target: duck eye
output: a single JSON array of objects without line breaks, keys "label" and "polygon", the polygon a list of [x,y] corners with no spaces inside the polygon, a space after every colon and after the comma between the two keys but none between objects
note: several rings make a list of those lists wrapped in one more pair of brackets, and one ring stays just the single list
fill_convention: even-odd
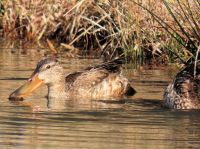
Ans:
[{"label": "duck eye", "polygon": [[50,65],[49,65],[45,68],[48,69],[50,68]]}]

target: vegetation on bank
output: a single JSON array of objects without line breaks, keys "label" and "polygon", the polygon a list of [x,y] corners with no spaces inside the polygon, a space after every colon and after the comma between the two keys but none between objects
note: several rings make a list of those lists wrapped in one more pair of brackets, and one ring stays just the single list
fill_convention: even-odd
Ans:
[{"label": "vegetation on bank", "polygon": [[68,56],[87,55],[98,57],[103,57],[106,59],[111,59],[118,55],[124,54],[127,59],[141,63],[152,61],[159,63],[178,62],[185,63],[189,60],[198,58],[198,54],[200,39],[200,1],[182,0],[184,1],[176,0],[121,0],[123,1],[115,0],[69,0],[39,0],[35,1],[29,0],[5,0],[0,2],[0,35],[6,38],[15,39],[19,38],[27,41],[41,43],[41,41],[45,41],[51,49],[60,51],[67,50]]}]

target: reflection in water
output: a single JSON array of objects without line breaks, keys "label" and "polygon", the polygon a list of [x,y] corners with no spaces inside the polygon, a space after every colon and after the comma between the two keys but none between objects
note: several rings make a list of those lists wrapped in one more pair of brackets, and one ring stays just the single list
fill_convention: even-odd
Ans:
[{"label": "reflection in water", "polygon": [[[101,148],[116,148],[114,149],[138,148],[199,148],[200,124],[199,111],[175,111],[162,108],[162,95],[164,89],[174,74],[173,71],[159,70],[143,70],[139,71],[133,70],[125,70],[125,74],[129,77],[137,93],[134,97],[117,102],[109,101],[104,102],[79,100],[79,102],[75,101],[67,102],[65,109],[52,111],[47,108],[47,102],[46,98],[47,90],[45,86],[39,90],[22,102],[9,102],[7,98],[12,91],[19,86],[24,83],[25,79],[31,74],[37,62],[44,55],[45,51],[41,50],[29,49],[24,52],[19,52],[23,49],[9,49],[1,48],[0,51],[0,136],[0,148]],[[67,73],[84,67],[89,64],[99,63],[99,60],[76,60],[61,59]],[[33,112],[32,108],[40,106],[42,112]]]}]

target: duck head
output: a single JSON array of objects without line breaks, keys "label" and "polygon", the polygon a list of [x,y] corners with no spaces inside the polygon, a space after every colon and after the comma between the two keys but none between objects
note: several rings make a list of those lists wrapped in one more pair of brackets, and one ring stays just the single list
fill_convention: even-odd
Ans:
[{"label": "duck head", "polygon": [[9,99],[12,100],[22,100],[23,98],[24,97],[30,95],[31,93],[42,85],[45,84],[48,86],[50,86],[57,83],[61,81],[63,74],[63,69],[60,65],[56,58],[52,57],[53,58],[47,58],[40,61],[37,65],[34,71],[30,77],[25,83],[25,84],[20,87],[10,94]]}]

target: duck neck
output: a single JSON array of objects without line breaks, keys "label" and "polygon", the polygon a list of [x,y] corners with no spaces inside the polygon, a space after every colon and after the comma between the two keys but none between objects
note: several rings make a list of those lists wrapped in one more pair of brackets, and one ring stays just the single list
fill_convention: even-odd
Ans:
[{"label": "duck neck", "polygon": [[65,86],[63,82],[62,81],[62,85],[61,83],[53,85],[49,85],[48,88],[48,98],[57,98],[61,100],[64,100],[65,96],[66,98]]},{"label": "duck neck", "polygon": [[49,84],[48,87],[48,107],[51,108],[56,108],[60,109],[65,107],[65,101],[67,96],[65,90],[65,82],[64,80],[60,80],[60,81],[54,84]]}]

